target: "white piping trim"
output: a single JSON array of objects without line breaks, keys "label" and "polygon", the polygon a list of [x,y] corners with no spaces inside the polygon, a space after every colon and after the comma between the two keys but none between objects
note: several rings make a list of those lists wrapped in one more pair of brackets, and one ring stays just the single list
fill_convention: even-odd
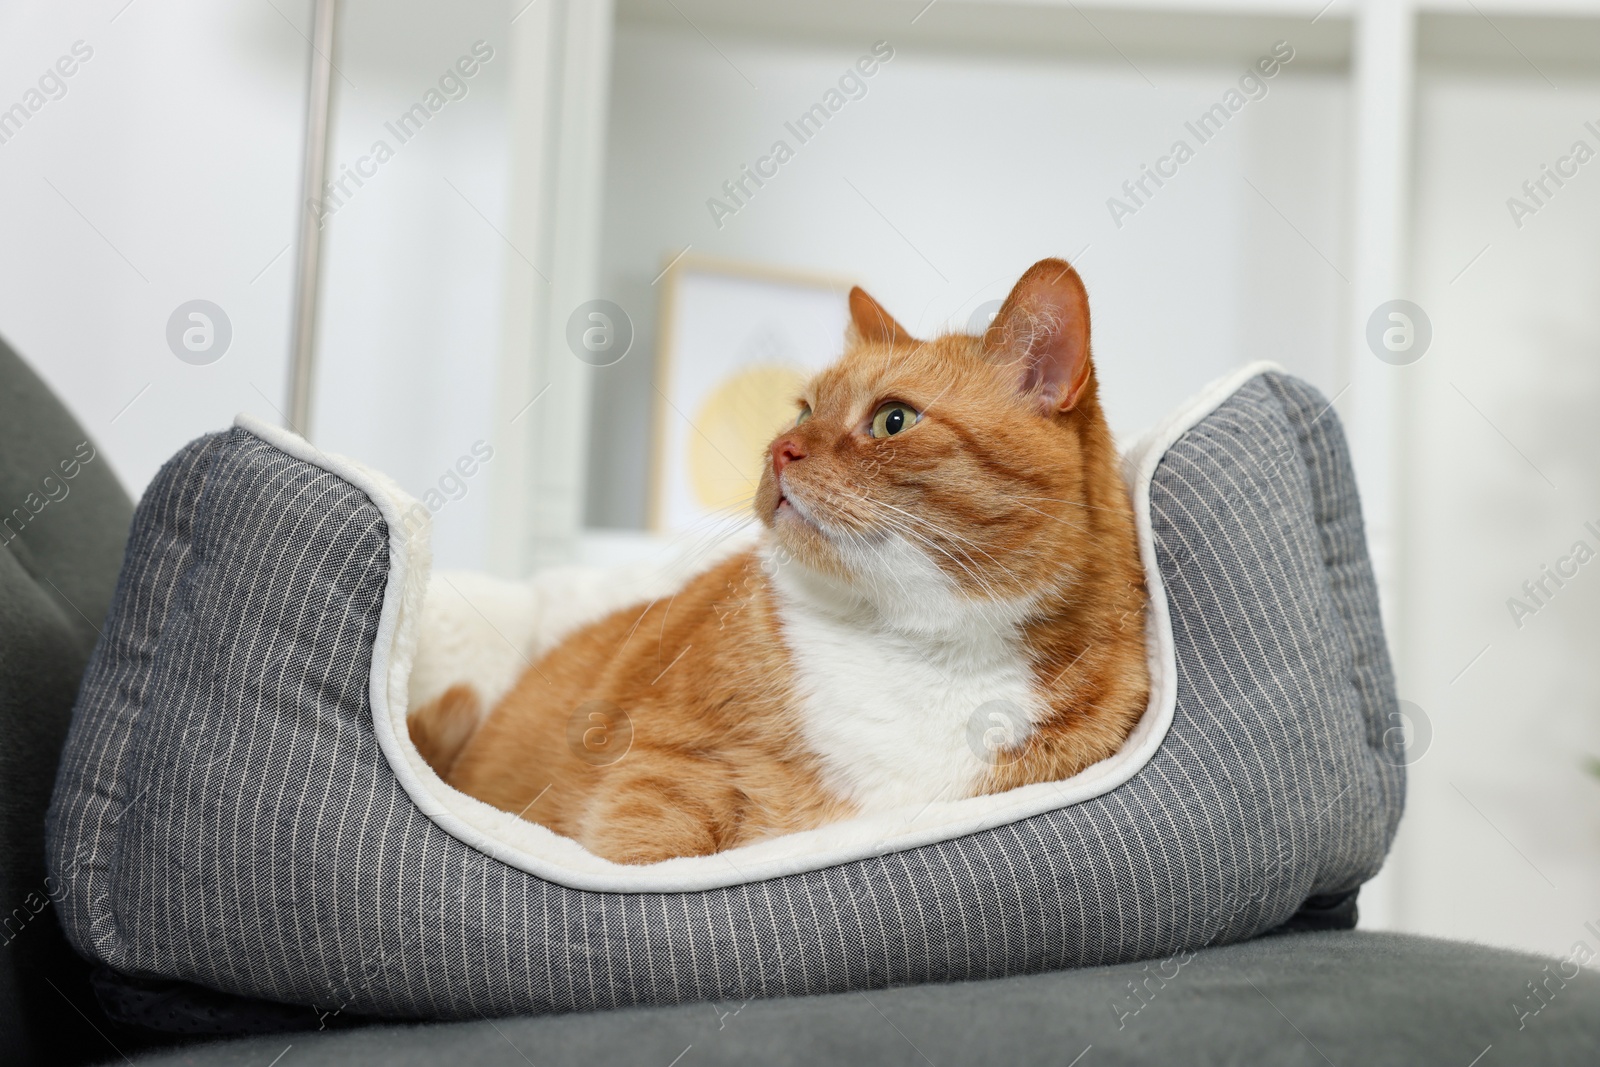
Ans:
[{"label": "white piping trim", "polygon": [[618,865],[592,854],[573,841],[476,800],[446,785],[419,756],[406,731],[407,687],[430,565],[428,522],[408,532],[401,518],[417,503],[384,476],[352,460],[323,452],[290,432],[241,414],[235,424],[295,457],[331,472],[367,494],[383,515],[390,529],[390,571],[372,655],[371,701],[378,742],[402,786],[421,812],[462,843],[524,872],[570,888],[604,892],[679,892],[700,891],[805,872],[975,833],[1102,796],[1130,779],[1149,762],[1163,741],[1175,715],[1177,670],[1168,601],[1155,556],[1149,497],[1150,482],[1158,463],[1175,441],[1256,376],[1282,367],[1257,361],[1216,380],[1142,436],[1126,454],[1122,467],[1131,487],[1140,549],[1151,605],[1147,618],[1152,690],[1146,713],[1117,753],[1066,781],[1038,783],[1000,794],[930,804],[919,811],[861,817],[704,857],[684,857],[644,866]]}]

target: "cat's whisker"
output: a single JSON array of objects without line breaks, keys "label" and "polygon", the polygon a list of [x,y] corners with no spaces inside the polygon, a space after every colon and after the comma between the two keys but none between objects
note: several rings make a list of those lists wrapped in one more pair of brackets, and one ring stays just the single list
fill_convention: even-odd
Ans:
[{"label": "cat's whisker", "polygon": [[954,551],[959,551],[964,559],[958,559],[952,551],[903,521],[885,518],[884,522],[903,535],[911,537],[945,555],[958,565],[963,573],[984,587],[986,592],[991,590],[989,584],[980,571],[976,570],[977,563],[968,552],[956,545]]},{"label": "cat's whisker", "polygon": [[[881,506],[891,509],[910,521],[919,522],[944,537],[969,545],[985,556],[999,569],[1014,579],[1020,580],[1020,576],[980,546],[973,542],[954,533],[923,516],[919,516],[882,501],[874,501]],[[967,551],[961,551],[975,567],[976,562]],[[978,574],[968,571],[975,580],[982,580]]]},{"label": "cat's whisker", "polygon": [[687,562],[702,559],[712,554],[725,542],[755,521],[748,500],[718,508],[699,518],[683,529],[672,533],[668,540],[672,548],[683,552],[683,559]]},{"label": "cat's whisker", "polygon": [[924,406],[923,410],[924,414],[933,410],[941,399],[954,387],[954,382],[945,386],[935,397]]},{"label": "cat's whisker", "polygon": [[[912,538],[943,554],[953,562],[959,570],[973,580],[992,602],[1002,602],[1006,599],[992,584],[985,575],[975,569],[976,563],[968,554],[968,562],[964,563],[951,552],[931,539],[905,524],[891,518],[886,518],[885,523],[905,536]],[[997,638],[1001,636],[987,617],[980,613],[979,617],[983,619]]]},{"label": "cat's whisker", "polygon": [[903,521],[880,517],[881,522],[905,536],[911,537],[950,558],[962,572],[979,584],[988,592],[993,592],[984,576],[975,570],[976,562],[970,554],[958,548],[966,558],[965,562],[956,558],[952,552]]},{"label": "cat's whisker", "polygon": [[926,518],[907,511],[882,501],[873,501],[880,506],[888,508],[903,516],[908,520],[922,523],[926,527],[947,538],[972,546],[1002,569],[1006,569],[1004,565],[991,554],[975,543]]},{"label": "cat's whisker", "polygon": [[1008,494],[1009,498],[1015,500],[1026,499],[1053,502],[1114,515],[1121,514],[1114,510],[1073,500],[1028,494]]},{"label": "cat's whisker", "polygon": [[1079,531],[1083,531],[1084,527],[1071,521],[1023,503],[1019,500],[1014,500],[1013,502],[1024,508],[1041,516],[1050,519]]}]

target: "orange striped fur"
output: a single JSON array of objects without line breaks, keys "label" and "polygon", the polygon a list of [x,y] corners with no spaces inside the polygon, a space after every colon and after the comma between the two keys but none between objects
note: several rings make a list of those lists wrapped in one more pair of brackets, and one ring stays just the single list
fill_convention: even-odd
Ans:
[{"label": "orange striped fur", "polygon": [[[1145,593],[1130,503],[1099,401],[1090,351],[1087,297],[1076,273],[1061,260],[1044,260],[1024,274],[984,337],[956,334],[918,342],[859,288],[850,294],[851,326],[843,359],[814,378],[799,401],[806,418],[774,440],[753,507],[764,528],[761,544],[694,577],[673,598],[627,608],[572,634],[529,669],[468,737],[477,696],[461,686],[411,714],[411,734],[425,758],[452,786],[627,864],[710,853],[904,802],[983,794],[1070,776],[1116,752],[1146,707]],[[900,433],[872,437],[874,417],[889,401],[905,405]]]}]

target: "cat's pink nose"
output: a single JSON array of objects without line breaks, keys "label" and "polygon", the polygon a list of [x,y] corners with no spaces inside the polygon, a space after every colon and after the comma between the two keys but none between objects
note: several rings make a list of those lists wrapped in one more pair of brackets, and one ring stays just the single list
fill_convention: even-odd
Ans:
[{"label": "cat's pink nose", "polygon": [[791,462],[805,458],[806,453],[798,441],[787,435],[775,441],[771,447],[772,462],[775,475],[781,475],[785,467]]}]

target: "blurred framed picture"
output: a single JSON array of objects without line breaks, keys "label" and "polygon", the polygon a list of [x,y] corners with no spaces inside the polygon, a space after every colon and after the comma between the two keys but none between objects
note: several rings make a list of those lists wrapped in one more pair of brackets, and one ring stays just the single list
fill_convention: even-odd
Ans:
[{"label": "blurred framed picture", "polygon": [[848,280],[750,264],[686,257],[670,267],[664,290],[657,358],[655,425],[653,431],[655,466],[651,479],[650,514],[652,528],[663,533],[705,529],[747,517],[771,438],[796,418],[795,396],[810,375],[834,361],[842,350],[850,284]]}]

